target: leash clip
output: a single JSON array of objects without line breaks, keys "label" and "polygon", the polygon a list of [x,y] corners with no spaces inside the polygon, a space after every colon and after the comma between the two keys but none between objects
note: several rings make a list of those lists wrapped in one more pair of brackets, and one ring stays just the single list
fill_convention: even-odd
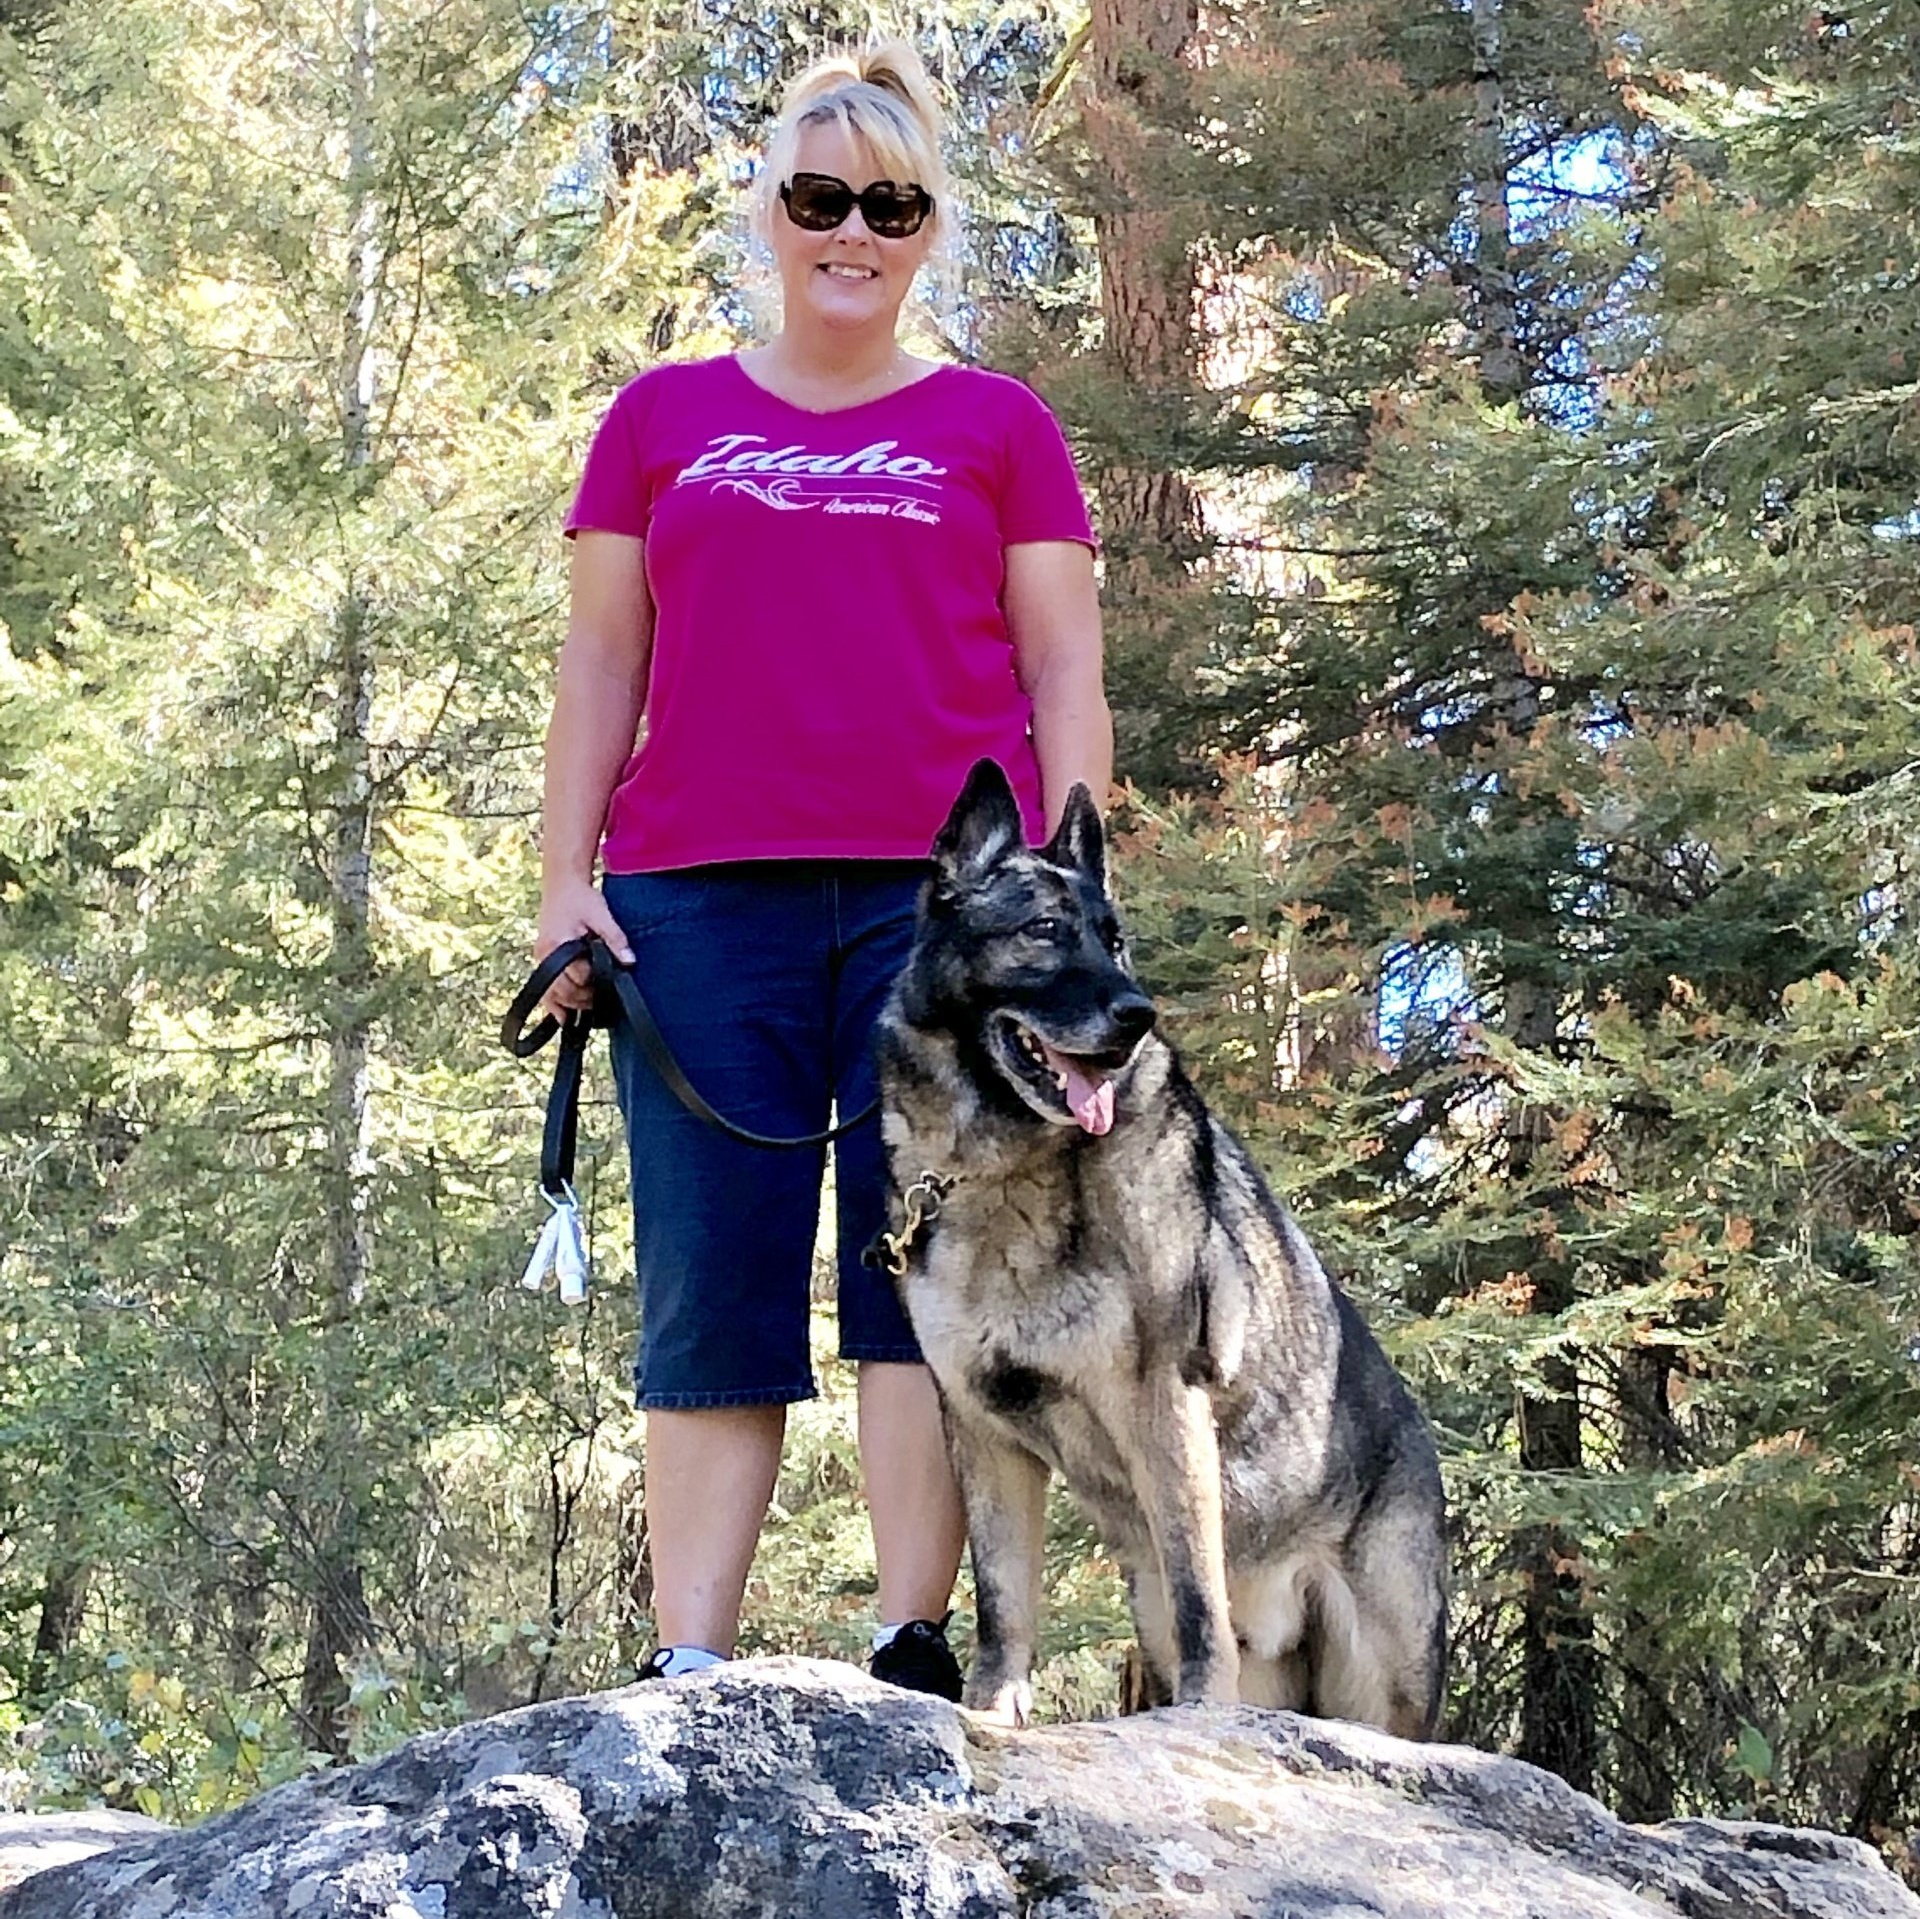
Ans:
[{"label": "leash clip", "polygon": [[562,1180],[558,1196],[540,1187],[539,1192],[551,1209],[521,1277],[521,1285],[529,1291],[542,1292],[549,1270],[556,1275],[560,1300],[567,1305],[581,1304],[587,1296],[590,1267],[580,1220],[578,1201],[570,1182]]},{"label": "leash clip", "polygon": [[885,1250],[880,1264],[896,1279],[904,1276],[908,1270],[910,1249],[926,1227],[939,1216],[944,1199],[952,1190],[955,1178],[925,1170],[902,1195],[906,1218],[900,1233],[881,1233],[878,1244]]}]

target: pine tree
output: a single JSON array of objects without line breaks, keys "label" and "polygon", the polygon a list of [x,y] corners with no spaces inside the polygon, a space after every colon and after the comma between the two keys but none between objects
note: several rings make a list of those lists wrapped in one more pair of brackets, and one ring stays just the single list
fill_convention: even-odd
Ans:
[{"label": "pine tree", "polygon": [[[31,1225],[7,1271],[30,1336],[73,1345],[71,1376],[36,1379],[52,1515],[44,1622],[75,1569],[107,1562],[136,1647],[203,1638],[258,1685],[297,1632],[304,1675],[282,1701],[308,1745],[347,1749],[348,1663],[371,1657],[450,1691],[461,1648],[426,1612],[497,1571],[448,1540],[431,1594],[419,1582],[442,1430],[533,1390],[562,1425],[617,1407],[618,1328],[583,1396],[533,1317],[489,1356],[519,1232],[528,1083],[491,1059],[492,1026],[528,920],[538,721],[558,591],[552,517],[607,390],[595,289],[608,266],[665,280],[650,241],[634,247],[572,183],[597,73],[590,25],[480,3],[454,16],[367,15],[342,42],[329,16],[284,10],[224,24],[137,4],[8,53],[39,94],[20,129],[9,228],[46,356],[90,319],[89,362],[53,429],[15,433],[16,464],[46,503],[43,553],[71,560],[58,619],[45,585],[17,579],[6,617],[24,700],[14,707],[13,1008],[37,1042],[9,1060],[10,1164]],[[75,1130],[92,1109],[115,1150],[77,1153],[72,1213],[63,1219],[38,1192],[37,1125]],[[60,535],[118,496],[110,540],[65,553]],[[260,35],[251,59],[221,53],[225,32]]]},{"label": "pine tree", "polygon": [[[1416,7],[1343,14],[1370,60],[1364,141],[1326,129],[1355,99],[1333,79],[1360,51],[1315,9],[1251,20],[1218,82],[1223,149],[1271,125],[1268,336],[1247,364],[1243,418],[1287,423],[1301,481],[1264,490],[1247,516],[1284,589],[1256,598],[1235,660],[1255,762],[1227,762],[1218,796],[1149,818],[1148,947],[1261,1148],[1391,1326],[1446,1434],[1461,1537],[1454,1730],[1548,1760],[1646,1815],[1743,1805],[1888,1836],[1914,1788],[1912,1407],[1912,739],[1910,305],[1893,299],[1913,252],[1898,76],[1909,49],[1891,14],[1820,21],[1713,6],[1608,11],[1598,45],[1575,9],[1480,7],[1447,20]],[[1380,1051],[1305,1042],[1356,1005],[1377,1025]]]},{"label": "pine tree", "polygon": [[[743,153],[793,71],[865,21],[816,19],[811,34],[660,9],[603,42],[593,18],[470,5],[329,15],[295,7],[206,19],[161,0],[127,0],[108,21],[51,15],[31,41],[6,38],[8,130],[1,366],[0,489],[19,502],[0,561],[8,682],[0,1116],[12,1210],[0,1378],[20,1472],[8,1485],[4,1661],[22,1687],[105,1700],[163,1660],[191,1669],[232,1724],[206,1758],[215,1797],[311,1750],[354,1753],[395,1726],[613,1676],[645,1572],[631,1522],[620,1179],[603,1108],[582,1169],[603,1281],[587,1314],[552,1319],[510,1286],[526,1251],[539,1078],[496,1059],[493,1032],[531,928],[539,741],[563,597],[557,522],[591,431],[616,388],[658,354],[722,350],[741,278],[726,230]],[[1060,34],[981,15],[945,17],[932,51],[957,94],[962,166],[987,175],[998,90],[1036,85]],[[1028,217],[1001,198],[986,246]]]}]

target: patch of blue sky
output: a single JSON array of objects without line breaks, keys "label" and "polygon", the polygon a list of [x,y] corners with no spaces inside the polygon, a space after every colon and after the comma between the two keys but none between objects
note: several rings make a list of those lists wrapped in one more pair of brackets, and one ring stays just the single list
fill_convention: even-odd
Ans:
[{"label": "patch of blue sky", "polygon": [[1574,725],[1582,740],[1597,750],[1602,751],[1631,735],[1632,729],[1616,702],[1604,702],[1596,695],[1575,720]]},{"label": "patch of blue sky", "polygon": [[1590,430],[1600,421],[1604,399],[1595,380],[1593,361],[1583,342],[1569,338],[1547,360],[1548,371],[1566,376],[1541,382],[1535,390],[1538,405],[1552,422],[1574,432]]},{"label": "patch of blue sky", "polygon": [[603,71],[610,58],[612,45],[611,16],[594,8],[551,6],[525,17],[538,42],[525,68],[526,76],[560,92],[578,84],[583,74]]},{"label": "patch of blue sky", "polygon": [[[1510,237],[1515,244],[1545,245],[1591,214],[1624,211],[1632,190],[1629,144],[1618,129],[1602,128],[1549,141],[1516,157],[1507,176],[1506,198]],[[1601,340],[1634,326],[1634,298],[1651,277],[1651,262],[1636,256],[1614,281],[1578,332],[1556,349],[1545,370],[1550,377],[1536,384],[1530,403],[1553,423],[1574,432],[1594,429],[1602,416],[1601,360],[1613,354],[1595,355]],[[1449,246],[1458,259],[1472,258],[1479,237],[1474,182],[1462,183],[1457,214],[1449,229]],[[1531,275],[1521,294],[1529,303],[1571,307],[1590,298],[1590,290],[1573,282],[1558,285],[1550,274]]]},{"label": "patch of blue sky", "polygon": [[[523,69],[521,85],[503,110],[523,120],[546,105],[547,95],[571,95],[590,78],[604,73],[612,56],[612,16],[596,8],[554,5],[526,16],[537,42]],[[558,211],[582,211],[601,199],[611,166],[608,123],[602,117],[579,137],[575,158],[554,170],[547,187],[548,204]]]},{"label": "patch of blue sky", "polygon": [[1512,237],[1524,241],[1549,237],[1587,206],[1619,207],[1631,187],[1623,139],[1616,129],[1600,129],[1549,144],[1520,158],[1509,172],[1507,198]]},{"label": "patch of blue sky", "polygon": [[1418,715],[1419,733],[1407,742],[1410,747],[1424,748],[1427,738],[1448,728],[1466,723],[1478,709],[1478,701],[1464,697],[1454,697],[1423,708]]},{"label": "patch of blue sky", "polygon": [[1376,1024],[1381,1048],[1397,1059],[1413,1039],[1459,1021],[1479,1018],[1479,1002],[1471,989],[1463,956],[1457,948],[1443,942],[1403,943],[1390,949],[1383,958],[1376,1000]]},{"label": "patch of blue sky", "polygon": [[1890,886],[1873,886],[1864,892],[1859,901],[1860,926],[1857,940],[1863,947],[1876,948],[1887,946],[1909,929],[1906,898],[1899,887]]},{"label": "patch of blue sky", "polygon": [[555,170],[548,188],[550,203],[557,209],[581,210],[596,203],[604,193],[612,166],[606,128],[602,125],[595,128],[580,141],[579,157]]},{"label": "patch of blue sky", "polygon": [[1311,275],[1302,274],[1295,278],[1282,297],[1281,306],[1291,317],[1304,322],[1315,322],[1324,318],[1326,307],[1323,291]]}]

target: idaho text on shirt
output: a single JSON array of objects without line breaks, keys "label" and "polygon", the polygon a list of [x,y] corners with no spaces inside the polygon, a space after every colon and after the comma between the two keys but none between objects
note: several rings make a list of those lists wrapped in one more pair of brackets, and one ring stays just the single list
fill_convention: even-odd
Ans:
[{"label": "idaho text on shirt", "polygon": [[764,435],[731,434],[712,437],[706,450],[679,473],[674,484],[704,483],[718,490],[741,493],[781,512],[819,509],[830,514],[857,514],[939,524],[940,481],[949,469],[899,450],[897,440],[880,440],[845,455],[817,453],[796,442],[774,448]]}]

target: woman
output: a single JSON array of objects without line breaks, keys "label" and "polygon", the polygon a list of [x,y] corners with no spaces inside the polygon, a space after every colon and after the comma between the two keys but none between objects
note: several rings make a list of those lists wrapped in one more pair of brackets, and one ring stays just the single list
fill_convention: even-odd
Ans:
[{"label": "woman", "polygon": [[[591,932],[631,966],[676,1057],[706,1098],[740,1125],[771,1135],[808,1134],[872,1098],[869,1031],[906,952],[929,846],[974,759],[990,753],[1012,774],[1034,836],[1049,833],[1075,780],[1105,795],[1112,763],[1088,519],[1059,427],[1019,382],[914,357],[896,339],[902,303],[953,209],[928,77],[909,48],[894,43],[812,69],[790,92],[758,178],[753,217],[779,268],[783,320],[769,343],[736,356],[655,368],[623,389],[597,434],[572,513],[572,601],[548,739],[539,952]],[[731,1656],[748,1569],[777,1475],[787,1402],[809,1396],[808,1285],[823,1155],[740,1146],[686,1113],[619,1033],[614,1062],[632,1160],[641,1314],[637,1391],[646,1415],[646,1497],[660,1643],[645,1671],[667,1677]],[[932,1383],[891,1288],[859,1263],[884,1214],[878,1126],[867,1124],[837,1145],[840,1352],[858,1363],[858,1435],[880,1584],[873,1671],[895,1682],[957,1698],[960,1678],[943,1625],[965,1531]],[[555,1009],[585,999],[577,976],[554,988]]]}]

